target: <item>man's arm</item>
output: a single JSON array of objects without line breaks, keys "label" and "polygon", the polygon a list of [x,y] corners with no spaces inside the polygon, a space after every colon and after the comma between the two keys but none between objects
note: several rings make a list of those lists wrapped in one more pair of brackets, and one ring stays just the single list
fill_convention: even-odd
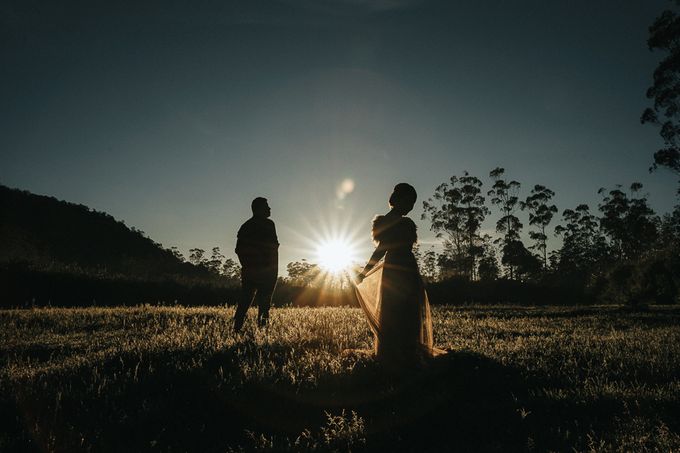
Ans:
[{"label": "man's arm", "polygon": [[239,259],[240,264],[243,266],[248,266],[252,260],[252,232],[247,221],[238,230],[235,252]]},{"label": "man's arm", "polygon": [[272,231],[271,246],[270,263],[274,270],[275,269],[278,275],[278,252],[279,244],[275,226],[274,222],[272,220],[271,225],[271,233]]},{"label": "man's arm", "polygon": [[243,244],[241,239],[243,227],[244,227],[242,224],[237,233],[237,237],[235,249],[235,252],[239,258],[243,251]]}]

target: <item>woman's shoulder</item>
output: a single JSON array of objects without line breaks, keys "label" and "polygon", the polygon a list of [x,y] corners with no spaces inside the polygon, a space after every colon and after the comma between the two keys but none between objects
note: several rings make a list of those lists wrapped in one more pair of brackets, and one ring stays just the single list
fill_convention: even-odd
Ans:
[{"label": "woman's shoulder", "polygon": [[374,241],[380,241],[382,236],[386,229],[388,229],[390,224],[389,219],[384,215],[376,215],[372,221],[372,227],[371,231],[372,233],[372,237]]},{"label": "woman's shoulder", "polygon": [[384,215],[375,215],[372,221],[372,226],[375,230],[376,227],[380,227],[384,226],[387,222],[387,217]]},{"label": "woman's shoulder", "polygon": [[372,227],[372,236],[375,241],[380,241],[384,238],[387,231],[391,231],[393,233],[389,233],[389,238],[395,235],[399,236],[403,234],[415,237],[417,228],[413,220],[407,217],[391,217],[383,215],[376,215],[373,220]]}]

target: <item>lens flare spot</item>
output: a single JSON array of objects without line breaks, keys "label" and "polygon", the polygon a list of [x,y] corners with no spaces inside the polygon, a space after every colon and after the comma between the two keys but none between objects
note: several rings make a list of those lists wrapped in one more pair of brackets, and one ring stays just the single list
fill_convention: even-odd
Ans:
[{"label": "lens flare spot", "polygon": [[349,178],[346,178],[336,186],[336,194],[338,199],[341,200],[345,199],[349,194],[353,192],[355,188],[355,184],[353,180]]}]

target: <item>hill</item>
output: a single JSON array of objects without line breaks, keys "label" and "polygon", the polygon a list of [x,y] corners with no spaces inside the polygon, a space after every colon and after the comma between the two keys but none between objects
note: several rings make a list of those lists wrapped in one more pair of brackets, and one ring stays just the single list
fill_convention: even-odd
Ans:
[{"label": "hill", "polygon": [[0,186],[0,263],[22,263],[34,269],[140,280],[160,280],[192,277],[201,279],[210,276],[206,270],[181,260],[171,250],[167,250],[135,228],[131,228],[107,213],[94,210],[86,206],[59,200],[53,197],[37,195],[26,191]]},{"label": "hill", "polygon": [[195,266],[138,231],[106,213],[97,211],[85,206],[0,185],[0,305],[6,307],[44,306],[134,305],[144,303],[180,303],[190,305],[202,304],[215,305],[234,301],[236,292],[233,281],[203,266]]}]

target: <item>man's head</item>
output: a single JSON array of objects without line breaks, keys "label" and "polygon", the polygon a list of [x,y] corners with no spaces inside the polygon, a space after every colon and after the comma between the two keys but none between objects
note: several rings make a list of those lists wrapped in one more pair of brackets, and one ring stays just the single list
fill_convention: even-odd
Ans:
[{"label": "man's head", "polygon": [[271,211],[266,198],[261,197],[257,197],[252,201],[251,206],[252,212],[255,217],[267,218],[271,215]]}]

